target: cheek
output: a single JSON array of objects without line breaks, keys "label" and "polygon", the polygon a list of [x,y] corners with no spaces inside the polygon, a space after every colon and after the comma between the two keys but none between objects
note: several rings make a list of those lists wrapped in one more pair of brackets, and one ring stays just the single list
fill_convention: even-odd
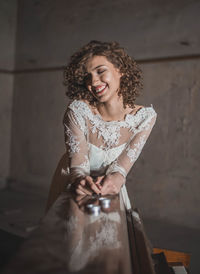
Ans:
[{"label": "cheek", "polygon": [[119,77],[115,75],[112,79],[112,84],[116,87],[114,88],[118,88],[120,85],[120,78]]},{"label": "cheek", "polygon": [[110,75],[109,80],[110,81],[112,81],[115,85],[119,85],[121,76],[119,73],[115,72],[114,72]]},{"label": "cheek", "polygon": [[112,82],[113,76],[112,74],[108,73],[106,74],[102,77],[102,81],[108,83]]}]

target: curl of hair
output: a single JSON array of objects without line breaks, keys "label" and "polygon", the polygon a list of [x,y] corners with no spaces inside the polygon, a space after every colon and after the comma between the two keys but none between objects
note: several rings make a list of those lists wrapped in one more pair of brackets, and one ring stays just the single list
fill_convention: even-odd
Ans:
[{"label": "curl of hair", "polygon": [[86,81],[88,74],[86,68],[87,61],[94,56],[105,56],[122,74],[120,81],[120,87],[118,93],[118,95],[123,97],[123,103],[124,107],[128,106],[134,108],[134,103],[137,96],[139,96],[143,86],[142,83],[142,75],[140,69],[133,58],[129,56],[121,46],[116,42],[102,42],[93,40],[84,46],[77,52],[72,55],[68,64],[64,71],[64,83],[67,87],[66,95],[71,99],[83,100],[87,100],[91,105],[96,105],[98,102],[96,98],[89,92],[86,86]]}]

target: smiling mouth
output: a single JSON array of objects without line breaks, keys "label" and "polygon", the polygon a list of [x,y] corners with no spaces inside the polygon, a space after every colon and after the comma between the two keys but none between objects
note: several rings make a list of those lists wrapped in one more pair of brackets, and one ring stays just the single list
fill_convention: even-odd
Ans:
[{"label": "smiling mouth", "polygon": [[105,89],[106,91],[107,86],[108,85],[105,86],[98,90],[94,90],[95,94],[98,95],[102,95],[100,94],[104,93]]}]

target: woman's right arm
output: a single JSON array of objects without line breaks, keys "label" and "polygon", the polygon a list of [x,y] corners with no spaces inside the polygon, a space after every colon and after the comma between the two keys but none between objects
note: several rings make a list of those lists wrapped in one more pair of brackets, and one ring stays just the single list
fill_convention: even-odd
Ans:
[{"label": "woman's right arm", "polygon": [[95,184],[90,176],[90,167],[88,155],[88,145],[86,137],[87,135],[87,127],[83,118],[80,113],[75,114],[72,110],[68,109],[64,117],[63,124],[64,124],[65,138],[66,149],[69,156],[69,171],[71,178],[71,182],[74,186],[77,193],[83,195],[87,194],[90,195],[94,192],[99,194],[99,188]]}]

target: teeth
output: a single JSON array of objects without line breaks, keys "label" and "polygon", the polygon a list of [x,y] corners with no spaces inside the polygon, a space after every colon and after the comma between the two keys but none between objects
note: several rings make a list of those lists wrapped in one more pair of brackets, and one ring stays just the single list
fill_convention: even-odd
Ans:
[{"label": "teeth", "polygon": [[103,87],[96,89],[96,92],[100,92],[107,86],[103,86]]}]

